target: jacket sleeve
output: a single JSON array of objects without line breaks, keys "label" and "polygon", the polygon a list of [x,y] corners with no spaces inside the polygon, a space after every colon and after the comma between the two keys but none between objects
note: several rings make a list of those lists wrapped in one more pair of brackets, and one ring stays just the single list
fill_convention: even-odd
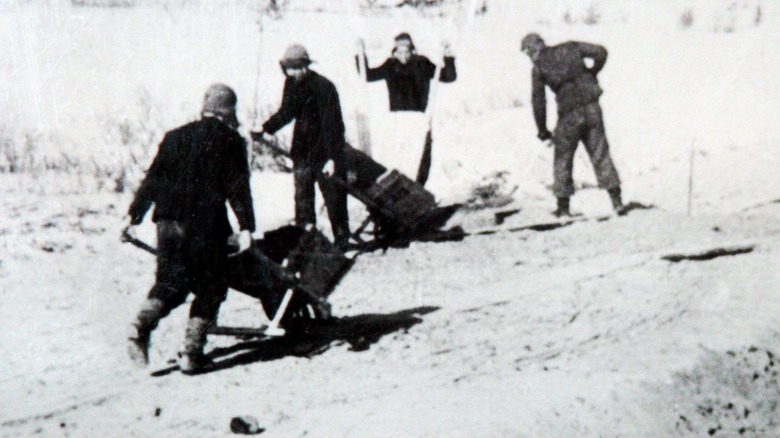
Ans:
[{"label": "jacket sleeve", "polygon": [[421,56],[418,55],[419,63],[419,70],[422,74],[423,77],[429,79],[433,79],[436,73],[436,65],[431,62],[427,57]]},{"label": "jacket sleeve", "polygon": [[282,102],[279,110],[268,119],[263,125],[263,130],[269,134],[273,134],[283,127],[288,124],[294,119],[296,111],[295,111],[297,103],[293,96],[293,88],[292,79],[286,78],[283,93]]},{"label": "jacket sleeve", "polygon": [[143,222],[144,217],[155,201],[161,190],[165,190],[168,186],[167,179],[171,172],[171,165],[175,158],[172,154],[174,148],[172,136],[167,133],[163,140],[158,147],[158,152],[146,173],[145,177],[135,195],[134,199],[129,208],[128,213],[131,219],[131,224],[137,225]]},{"label": "jacket sleeve", "polygon": [[439,77],[439,81],[443,83],[449,83],[454,82],[457,78],[457,73],[455,65],[455,58],[446,56],[444,58],[444,65],[441,70]]},{"label": "jacket sleeve", "polygon": [[338,93],[334,85],[330,84],[326,87],[322,87],[322,93],[320,96],[318,104],[319,118],[321,124],[320,131],[327,153],[327,157],[333,159],[337,159],[343,145],[343,121]]},{"label": "jacket sleeve", "polygon": [[595,75],[599,73],[603,68],[607,60],[608,53],[605,47],[587,43],[577,43],[577,46],[584,57],[590,58],[594,60],[594,65],[589,70]]},{"label": "jacket sleeve", "polygon": [[253,203],[249,181],[250,175],[246,142],[242,139],[236,139],[228,150],[229,154],[226,161],[225,184],[224,190],[227,195],[227,199],[237,218],[241,230],[255,231],[256,225],[253,207]]},{"label": "jacket sleeve", "polygon": [[367,82],[372,82],[386,79],[391,68],[391,60],[387,59],[382,65],[376,68],[369,68],[367,60],[366,58],[365,66]]},{"label": "jacket sleeve", "polygon": [[532,105],[534,116],[538,131],[540,133],[548,132],[546,124],[546,106],[545,85],[541,73],[537,68],[533,68],[532,73]]}]

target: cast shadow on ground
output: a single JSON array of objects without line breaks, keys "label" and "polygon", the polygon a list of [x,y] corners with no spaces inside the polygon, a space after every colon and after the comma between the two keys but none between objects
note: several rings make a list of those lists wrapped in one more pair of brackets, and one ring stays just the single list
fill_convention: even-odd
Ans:
[{"label": "cast shadow on ground", "polygon": [[[333,346],[348,344],[350,351],[358,352],[367,350],[384,336],[397,332],[402,332],[423,321],[422,316],[438,310],[436,306],[425,306],[404,310],[389,314],[367,314],[333,319],[328,322],[313,326],[303,334],[245,341],[223,348],[216,348],[208,354],[216,364],[199,374],[204,374],[227,369],[237,366],[280,359],[286,357],[304,357],[311,358],[323,353]],[[151,373],[155,377],[161,377],[179,370],[178,366],[173,366]]]}]

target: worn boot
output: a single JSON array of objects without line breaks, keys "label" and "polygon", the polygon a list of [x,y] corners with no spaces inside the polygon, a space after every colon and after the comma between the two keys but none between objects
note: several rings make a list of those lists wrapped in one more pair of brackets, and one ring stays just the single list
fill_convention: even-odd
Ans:
[{"label": "worn boot", "polygon": [[183,350],[179,355],[179,366],[183,374],[195,374],[205,371],[213,365],[213,361],[209,357],[205,355],[203,351],[206,341],[206,331],[211,322],[203,318],[194,317],[189,319],[185,334]]},{"label": "worn boot", "polygon": [[570,197],[557,197],[557,209],[552,213],[557,217],[571,216],[570,209]]},{"label": "worn boot", "polygon": [[625,207],[622,202],[622,198],[620,186],[616,188],[610,189],[609,188],[608,193],[614,210],[619,216],[623,216],[627,213],[627,209]]},{"label": "worn boot", "polygon": [[129,336],[128,352],[132,362],[140,366],[148,365],[149,357],[148,353],[151,333],[157,326],[160,320],[163,316],[164,301],[157,299],[147,299],[142,305],[140,310],[135,320],[131,326]]}]

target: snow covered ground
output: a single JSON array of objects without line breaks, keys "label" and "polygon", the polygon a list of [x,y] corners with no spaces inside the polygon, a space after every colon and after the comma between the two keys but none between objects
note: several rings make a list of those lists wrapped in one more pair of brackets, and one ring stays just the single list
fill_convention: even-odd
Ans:
[{"label": "snow covered ground", "polygon": [[[270,436],[622,436],[779,435],[780,417],[776,354],[780,354],[778,248],[780,229],[780,181],[776,174],[780,144],[778,4],[759,0],[573,1],[540,2],[488,0],[485,14],[467,15],[469,1],[421,12],[411,8],[361,10],[356,2],[290,0],[280,18],[260,17],[258,6],[248,1],[198,2],[136,0],[133,7],[86,7],[64,2],[11,2],[0,4],[0,39],[7,51],[0,65],[0,106],[6,115],[0,123],[0,293],[2,297],[0,436],[227,436],[231,416],[255,415]],[[125,329],[153,280],[154,259],[117,241],[131,193],[113,193],[118,182],[134,189],[164,132],[197,116],[203,91],[214,81],[235,87],[245,130],[278,106],[283,78],[276,62],[288,43],[303,43],[316,61],[314,68],[334,81],[340,91],[350,140],[355,140],[355,110],[359,107],[378,125],[388,122],[385,84],[359,84],[352,60],[355,38],[364,37],[372,65],[388,56],[394,34],[409,31],[420,52],[438,60],[442,38],[450,41],[457,56],[458,82],[438,86],[434,99],[434,163],[429,188],[443,203],[466,201],[484,178],[501,171],[513,200],[506,206],[459,213],[454,219],[469,231],[499,227],[500,233],[363,255],[332,297],[335,315],[345,318],[345,333],[322,343],[330,348],[309,358],[279,346],[215,339],[210,343],[231,367],[195,378],[173,374],[155,378],[133,369],[125,356]],[[546,232],[510,230],[551,217],[551,151],[537,141],[529,102],[530,62],[519,51],[519,39],[530,30],[539,32],[551,43],[575,39],[605,44],[611,56],[600,77],[608,136],[627,199],[658,207],[602,222],[582,222]],[[292,183],[288,174],[254,172],[252,183],[260,229],[269,230],[292,218]],[[162,323],[153,338],[151,371],[165,368],[181,340],[187,310],[181,307]],[[595,180],[584,155],[576,160],[574,210],[599,216],[610,211],[607,195],[591,188]],[[254,300],[232,293],[220,314],[223,324],[258,325],[263,314]],[[659,257],[733,245],[753,245],[750,253],[706,261],[671,263]],[[694,157],[691,213],[687,214],[691,149]],[[513,209],[521,211],[497,226],[495,212]],[[359,203],[351,202],[355,227],[362,212]],[[153,226],[145,223],[142,235],[152,241]]]}]

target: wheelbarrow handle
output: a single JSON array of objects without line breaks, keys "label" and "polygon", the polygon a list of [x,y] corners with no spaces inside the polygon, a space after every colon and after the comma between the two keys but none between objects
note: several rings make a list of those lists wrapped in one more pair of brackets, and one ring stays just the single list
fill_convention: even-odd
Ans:
[{"label": "wheelbarrow handle", "polygon": [[254,142],[267,147],[277,153],[290,159],[290,153],[286,150],[279,146],[276,142],[270,141],[264,138],[261,134],[257,133],[252,133],[251,137]]},{"label": "wheelbarrow handle", "polygon": [[121,237],[120,238],[122,242],[129,243],[141,249],[150,253],[150,254],[157,255],[157,249],[143,241],[129,234],[128,229],[130,227],[125,227],[122,231]]},{"label": "wheelbarrow handle", "polygon": [[[301,285],[295,274],[269,260],[269,265],[275,276],[283,281],[287,286],[305,294],[316,303],[320,305],[328,305],[327,301],[323,299],[316,294]],[[158,253],[157,249],[143,241],[130,235],[127,228],[122,230],[121,239],[122,242],[128,243],[154,255]],[[268,258],[264,254],[263,258]]]}]

